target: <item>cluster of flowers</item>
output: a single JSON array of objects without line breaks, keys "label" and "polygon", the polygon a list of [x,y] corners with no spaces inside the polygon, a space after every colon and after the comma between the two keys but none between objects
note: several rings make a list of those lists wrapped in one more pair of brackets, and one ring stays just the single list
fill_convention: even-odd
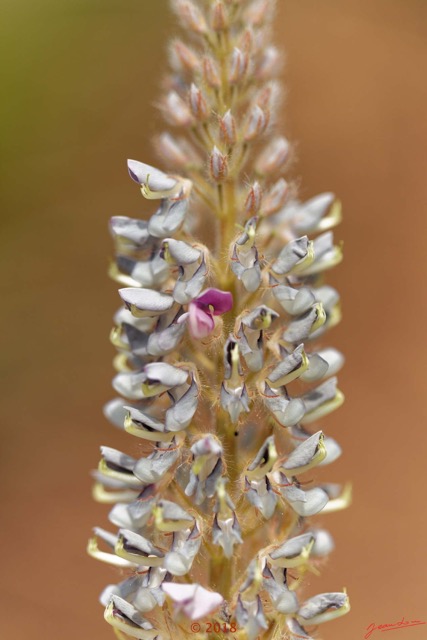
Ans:
[{"label": "cluster of flowers", "polygon": [[[105,446],[95,475],[94,498],[113,505],[108,518],[118,530],[117,534],[96,527],[88,547],[89,554],[128,573],[120,583],[108,586],[101,595],[106,618],[120,638],[159,639],[196,637],[184,620],[214,619],[221,623],[235,621],[239,639],[292,637],[310,639],[306,627],[338,617],[350,609],[346,592],[321,593],[301,603],[297,593],[307,570],[316,571],[335,546],[328,531],[310,524],[307,518],[347,507],[351,489],[328,483],[307,489],[300,477],[319,466],[330,464],[342,453],[337,442],[318,428],[313,433],[307,429],[344,402],[335,377],[344,360],[335,348],[319,345],[319,339],[341,319],[338,291],[323,282],[323,273],[341,261],[341,249],[334,243],[331,229],[340,221],[341,209],[333,194],[325,193],[301,204],[283,178],[270,182],[289,160],[290,146],[282,136],[269,139],[276,88],[272,79],[277,65],[277,52],[268,42],[273,0],[225,0],[212,3],[175,0],[175,10],[194,42],[203,41],[203,57],[179,41],[173,42],[173,72],[162,108],[170,123],[188,129],[189,140],[162,134],[159,143],[163,161],[186,176],[167,173],[131,159],[128,171],[145,198],[161,203],[148,221],[120,216],[110,219],[116,257],[109,273],[122,287],[119,292],[123,304],[115,316],[111,340],[116,348],[114,388],[120,396],[105,405],[105,414],[112,424],[141,440],[138,458]],[[206,219],[207,242],[197,242],[194,229]],[[248,185],[247,177],[253,173],[256,179]]]}]

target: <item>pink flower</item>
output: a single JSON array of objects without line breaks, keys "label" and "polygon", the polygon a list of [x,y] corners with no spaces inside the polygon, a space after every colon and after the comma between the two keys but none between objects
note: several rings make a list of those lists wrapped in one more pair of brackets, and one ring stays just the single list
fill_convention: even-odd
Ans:
[{"label": "pink flower", "polygon": [[233,305],[232,293],[213,288],[209,288],[190,302],[187,313],[180,317],[179,323],[187,319],[189,325],[189,329],[192,336],[197,339],[201,339],[206,337],[214,330],[215,324],[213,316],[217,315],[221,315],[229,311]]},{"label": "pink flower", "polygon": [[176,609],[182,611],[189,619],[196,620],[204,617],[219,607],[223,601],[223,597],[218,593],[207,590],[198,584],[181,584],[169,582],[164,582],[161,588],[176,604]]}]

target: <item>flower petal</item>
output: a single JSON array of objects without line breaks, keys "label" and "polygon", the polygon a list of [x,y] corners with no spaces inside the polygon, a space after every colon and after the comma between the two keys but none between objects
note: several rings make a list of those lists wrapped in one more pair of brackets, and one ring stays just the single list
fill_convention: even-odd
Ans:
[{"label": "flower petal", "polygon": [[273,264],[272,269],[273,273],[280,275],[285,275],[291,273],[296,273],[304,267],[304,268],[313,262],[313,243],[308,240],[307,236],[303,236],[303,237],[292,240],[286,244]]},{"label": "flower petal", "polygon": [[223,597],[218,593],[208,590],[197,584],[182,584],[163,582],[162,589],[171,597],[174,602],[178,603],[179,609],[183,610],[186,616],[192,620],[197,620],[205,617],[220,606],[223,601]]},{"label": "flower petal", "polygon": [[152,217],[148,220],[148,230],[151,236],[158,238],[166,238],[173,234],[183,225],[188,209],[188,197],[184,197],[184,193],[178,194],[177,200],[163,200],[159,208]]},{"label": "flower petal", "polygon": [[110,602],[105,610],[104,617],[107,622],[114,627],[132,637],[142,640],[154,640],[158,633],[149,622],[142,617],[134,606],[119,596],[112,594]]},{"label": "flower petal", "polygon": [[189,308],[188,324],[190,332],[193,338],[200,340],[208,336],[215,328],[215,323],[211,313],[201,308],[194,301],[190,303]]},{"label": "flower petal", "polygon": [[151,166],[135,160],[128,160],[128,169],[130,177],[139,184],[147,186],[151,191],[158,192],[172,192],[176,188],[178,184],[176,180],[168,176],[159,170]]},{"label": "flower petal", "polygon": [[269,554],[272,563],[276,566],[286,568],[297,567],[307,563],[315,540],[313,533],[306,533],[289,539],[285,543],[281,545]]},{"label": "flower petal", "polygon": [[321,463],[326,457],[327,453],[324,444],[324,437],[322,431],[318,431],[296,447],[283,464],[283,469],[293,475],[297,475],[306,472]]},{"label": "flower petal", "polygon": [[320,594],[309,599],[302,605],[298,612],[297,618],[304,623],[316,625],[339,617],[347,613],[350,609],[349,599],[347,593],[334,592],[336,593],[328,593]]},{"label": "flower petal", "polygon": [[233,298],[231,293],[227,291],[223,291],[215,288],[211,288],[206,290],[193,301],[200,308],[206,308],[213,307],[213,315],[221,315],[231,310],[233,303]]},{"label": "flower petal", "polygon": [[112,235],[115,239],[120,241],[120,246],[128,246],[129,248],[142,247],[149,241],[150,237],[148,230],[148,225],[146,221],[131,218],[123,216],[115,216],[110,219],[110,230]]},{"label": "flower petal", "polygon": [[299,623],[295,618],[288,618],[286,619],[286,623],[290,633],[291,633],[292,638],[296,638],[298,640],[314,640],[305,630]]},{"label": "flower petal", "polygon": [[146,316],[151,317],[163,314],[171,309],[174,303],[173,296],[149,289],[141,288],[126,288],[119,290],[119,294],[122,299],[132,314],[138,317],[142,317]]},{"label": "flower petal", "polygon": [[179,456],[179,448],[173,443],[170,445],[165,445],[164,449],[157,448],[147,457],[142,458],[136,462],[133,471],[134,475],[138,478],[145,484],[154,484],[163,478],[168,471],[175,463]]}]

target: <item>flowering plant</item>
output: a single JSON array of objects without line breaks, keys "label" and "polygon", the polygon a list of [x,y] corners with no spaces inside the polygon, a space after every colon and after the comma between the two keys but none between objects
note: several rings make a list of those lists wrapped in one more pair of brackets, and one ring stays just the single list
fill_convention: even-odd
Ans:
[{"label": "flowering plant", "polygon": [[[344,402],[335,377],[344,360],[336,349],[323,345],[324,334],[341,319],[338,292],[324,282],[324,273],[343,258],[331,230],[341,219],[341,206],[332,193],[324,193],[304,203],[296,198],[295,188],[281,177],[292,153],[288,141],[276,133],[276,117],[281,91],[276,79],[280,57],[270,42],[274,0],[174,0],[172,4],[190,43],[174,40],[171,45],[171,67],[161,108],[168,123],[182,132],[176,136],[164,132],[157,141],[165,172],[134,160],[128,161],[129,174],[146,198],[160,203],[148,221],[120,216],[112,217],[110,226],[117,254],[109,273],[120,285],[122,305],[115,316],[111,340],[116,348],[114,388],[120,396],[105,405],[105,415],[114,425],[139,439],[135,457],[103,446],[94,486],[94,499],[112,505],[108,520],[119,530],[116,534],[97,527],[87,549],[91,555],[120,569],[124,574],[118,584],[109,585],[100,596],[107,620],[120,638],[152,639],[230,637],[242,639],[310,638],[309,627],[342,615],[350,609],[346,592],[324,593],[300,602],[301,585],[308,570],[316,573],[334,546],[330,533],[310,523],[309,517],[343,508],[350,502],[350,489],[329,483],[306,489],[307,472],[334,461],[341,453],[338,443],[319,428],[317,422]],[[221,631],[197,623],[197,630],[189,621],[210,619]]]}]

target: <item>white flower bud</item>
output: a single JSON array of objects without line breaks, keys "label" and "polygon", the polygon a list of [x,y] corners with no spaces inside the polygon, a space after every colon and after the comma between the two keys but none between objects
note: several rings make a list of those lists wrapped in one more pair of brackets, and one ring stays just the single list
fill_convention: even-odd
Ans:
[{"label": "white flower bud", "polygon": [[213,59],[209,57],[205,57],[203,60],[203,74],[204,80],[209,87],[216,89],[220,88],[221,83],[218,68],[216,63]]},{"label": "white flower bud", "polygon": [[215,4],[212,10],[212,18],[211,22],[213,30],[219,32],[225,30],[228,26],[228,17],[226,9],[223,2],[219,1],[215,3]]},{"label": "white flower bud", "polygon": [[238,48],[244,52],[250,54],[252,50],[253,46],[254,38],[252,30],[248,27],[243,33],[237,43]]},{"label": "white flower bud", "polygon": [[248,8],[245,13],[245,20],[255,27],[259,27],[263,24],[270,19],[272,10],[272,2],[269,0],[255,0]]},{"label": "white flower bud", "polygon": [[235,47],[232,54],[229,73],[228,80],[230,84],[237,84],[241,82],[247,72],[249,60],[248,54]]},{"label": "white flower bud", "polygon": [[183,99],[174,91],[170,91],[165,98],[162,107],[162,109],[166,119],[174,126],[187,126],[191,124],[193,119],[189,108]]},{"label": "white flower bud", "polygon": [[272,46],[268,46],[264,51],[261,59],[255,71],[255,76],[260,80],[265,80],[275,75],[279,72],[281,67],[280,62],[280,55],[276,47]]},{"label": "white flower bud", "polygon": [[209,118],[210,112],[208,105],[202,93],[198,87],[193,83],[190,89],[190,107],[193,114],[196,119],[202,122],[207,120]]},{"label": "white flower bud", "polygon": [[164,131],[157,139],[157,151],[159,155],[164,161],[166,165],[170,164],[178,168],[186,168],[191,165],[193,167],[201,167],[202,161],[196,150],[187,139],[181,137],[177,138]]},{"label": "white flower bud", "polygon": [[262,197],[262,190],[258,182],[254,182],[254,184],[250,188],[245,204],[245,213],[252,216],[256,215],[259,211],[261,207]]},{"label": "white flower bud", "polygon": [[202,13],[194,3],[188,0],[173,0],[173,7],[184,28],[199,34],[206,34],[208,29],[206,21]]},{"label": "white flower bud", "polygon": [[196,72],[200,66],[200,60],[196,54],[178,39],[171,44],[170,51],[170,61],[172,68],[176,71],[186,71],[190,73]]},{"label": "white flower bud", "polygon": [[226,155],[222,154],[216,146],[215,146],[211,154],[210,161],[210,172],[211,176],[215,181],[220,182],[227,178],[228,172],[228,160]]},{"label": "white flower bud", "polygon": [[287,182],[281,177],[273,186],[270,190],[266,195],[263,202],[263,212],[265,216],[275,213],[284,206],[289,196],[289,186]]},{"label": "white flower bud", "polygon": [[255,168],[256,172],[262,175],[268,176],[281,168],[288,158],[289,157],[290,147],[289,143],[285,138],[280,136],[280,137],[274,139],[267,145],[259,156],[255,164]]},{"label": "white flower bud", "polygon": [[219,118],[220,135],[225,144],[230,147],[236,143],[236,125],[235,120],[229,109],[222,118]]},{"label": "white flower bud", "polygon": [[189,163],[189,159],[177,141],[170,134],[165,132],[159,136],[157,145],[159,153],[166,162],[181,167],[185,167]]},{"label": "white flower bud", "polygon": [[268,116],[265,111],[263,111],[259,105],[255,105],[251,110],[249,116],[246,127],[245,134],[245,141],[251,141],[262,134],[265,130],[268,124]]}]

